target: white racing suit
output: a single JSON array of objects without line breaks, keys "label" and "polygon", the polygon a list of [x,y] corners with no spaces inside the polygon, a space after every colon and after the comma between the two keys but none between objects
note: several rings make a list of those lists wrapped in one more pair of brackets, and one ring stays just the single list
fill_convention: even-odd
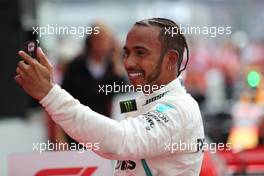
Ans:
[{"label": "white racing suit", "polygon": [[[181,84],[181,80],[177,78],[164,87],[153,93],[147,96],[143,95],[134,100],[130,100],[120,103],[121,111],[126,113],[126,119],[118,122],[93,111],[88,107],[81,104],[68,93],[56,84],[40,102],[55,122],[61,126],[68,134],[76,140],[82,143],[99,143],[99,150],[93,150],[99,155],[108,159],[118,160],[115,169],[115,176],[144,176],[148,175],[159,176],[198,176],[200,171],[203,157],[203,152],[202,148],[204,140],[204,133],[202,120],[197,102],[187,93]],[[146,174],[147,170],[152,174]]]}]

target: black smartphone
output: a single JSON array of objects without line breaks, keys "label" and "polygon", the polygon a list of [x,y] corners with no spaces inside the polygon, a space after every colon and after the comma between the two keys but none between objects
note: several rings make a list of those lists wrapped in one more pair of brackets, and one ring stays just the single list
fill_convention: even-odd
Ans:
[{"label": "black smartphone", "polygon": [[25,50],[23,50],[33,58],[36,59],[37,53],[37,49],[39,45],[39,41],[37,40],[30,40],[32,41],[27,41],[25,44]]}]

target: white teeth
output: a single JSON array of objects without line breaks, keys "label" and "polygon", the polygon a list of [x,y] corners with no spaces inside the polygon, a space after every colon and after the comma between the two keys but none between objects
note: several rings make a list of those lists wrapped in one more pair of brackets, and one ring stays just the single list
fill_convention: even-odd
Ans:
[{"label": "white teeth", "polygon": [[141,73],[129,73],[129,76],[134,77],[141,76],[143,74]]}]

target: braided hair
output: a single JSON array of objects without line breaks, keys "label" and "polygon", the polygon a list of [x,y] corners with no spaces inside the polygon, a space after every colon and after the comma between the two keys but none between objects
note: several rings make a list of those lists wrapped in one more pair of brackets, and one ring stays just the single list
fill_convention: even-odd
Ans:
[{"label": "braided hair", "polygon": [[[150,19],[143,20],[135,23],[135,26],[157,26],[161,28],[160,34],[159,35],[159,39],[161,43],[162,49],[161,58],[163,58],[166,53],[172,49],[178,51],[179,55],[179,57],[177,63],[178,77],[182,71],[185,70],[189,59],[189,49],[186,40],[185,36],[181,33],[180,28],[175,22],[169,19],[163,18],[152,18]],[[181,68],[181,66],[185,49],[186,49],[187,55],[187,59],[185,64],[183,68]]]}]

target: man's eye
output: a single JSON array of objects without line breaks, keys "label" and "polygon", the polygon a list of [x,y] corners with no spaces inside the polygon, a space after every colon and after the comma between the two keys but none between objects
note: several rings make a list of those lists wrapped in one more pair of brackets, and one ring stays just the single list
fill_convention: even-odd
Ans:
[{"label": "man's eye", "polygon": [[123,52],[122,54],[122,58],[124,58],[124,59],[128,57],[128,53],[127,52]]},{"label": "man's eye", "polygon": [[141,56],[145,54],[145,52],[143,51],[136,51],[136,55]]}]

